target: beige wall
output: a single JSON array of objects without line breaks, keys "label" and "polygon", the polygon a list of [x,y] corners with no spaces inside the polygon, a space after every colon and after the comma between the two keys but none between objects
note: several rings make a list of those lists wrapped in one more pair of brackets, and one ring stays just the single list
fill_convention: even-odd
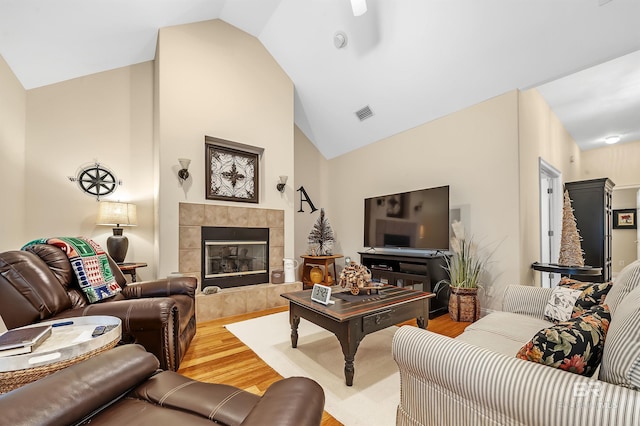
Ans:
[{"label": "beige wall", "polygon": [[404,132],[329,161],[327,181],[328,189],[327,213],[338,236],[344,254],[359,259],[357,252],[363,250],[363,199],[372,196],[446,185],[450,185],[450,204],[463,210],[467,230],[487,249],[495,249],[494,260],[484,283],[491,283],[483,299],[483,308],[499,309],[504,286],[517,281],[519,276],[518,158],[517,91],[512,91],[437,120]]},{"label": "beige wall", "polygon": [[[638,233],[636,229],[612,229],[612,272],[615,274],[637,258],[637,247]],[[637,204],[638,188],[614,189],[612,199],[612,205],[613,209],[629,209],[638,208]]]},{"label": "beige wall", "polygon": [[[581,179],[591,179],[601,177],[609,177],[615,184],[612,201],[613,209],[637,208],[636,196],[640,186],[640,141],[627,143],[582,152],[582,162]],[[612,234],[612,267],[613,273],[619,272],[623,267],[637,258],[637,246],[638,234],[636,230],[620,229],[613,229]]]},{"label": "beige wall", "polygon": [[640,141],[614,145],[582,152],[582,161],[580,173],[580,179],[593,179],[603,177],[609,177],[615,184],[617,188],[624,187],[636,187],[640,186]]},{"label": "beige wall", "polygon": [[[318,210],[312,213],[308,202],[301,203],[301,192],[296,192],[294,198],[295,224],[294,228],[295,234],[294,254],[299,262],[302,260],[299,256],[307,253],[308,245],[308,236],[313,226],[319,217],[321,208],[326,207],[328,192],[333,193],[327,184],[328,173],[327,168],[327,161],[312,143],[299,128],[295,126],[295,181],[292,185],[293,189],[297,191],[302,185],[313,204]],[[338,235],[337,243],[334,247],[334,252],[339,253],[343,252]],[[334,229],[332,218],[329,214],[328,219]],[[299,211],[302,206],[303,212]]]},{"label": "beige wall", "polygon": [[[157,76],[156,99],[157,133],[155,142],[158,161],[157,247],[159,262],[159,277],[178,270],[178,203],[183,202],[237,205],[237,203],[205,200],[204,136],[206,135],[264,148],[261,164],[260,204],[243,204],[243,206],[285,210],[285,257],[294,257],[294,226],[293,209],[296,193],[292,185],[294,173],[293,83],[257,39],[220,20],[215,20],[160,29],[156,61]],[[183,157],[192,159],[190,170],[191,178],[182,187],[177,179],[178,159]],[[283,195],[275,189],[279,175],[287,175],[291,180]]]},{"label": "beige wall", "polygon": [[137,203],[139,226],[124,229],[130,243],[127,260],[148,262],[151,267],[139,270],[140,278],[145,279],[154,278],[153,237],[153,164],[152,159],[153,63],[147,63],[117,69],[27,91],[27,102],[26,207],[27,239],[57,236],[87,236],[106,247],[106,238],[112,233],[111,227],[95,226],[98,204],[95,198],[85,194],[67,178],[76,175],[79,168],[97,161],[111,170],[122,183],[115,193],[102,199]]},{"label": "beige wall", "polygon": [[518,107],[519,111],[519,171],[520,223],[520,275],[517,281],[522,284],[539,284],[539,275],[528,266],[541,259],[540,238],[540,213],[539,160],[543,159],[561,172],[563,182],[578,180],[581,157],[581,153],[576,143],[568,133],[538,91],[534,89],[519,93]]},{"label": "beige wall", "polygon": [[0,180],[3,184],[3,205],[0,212],[0,251],[9,250],[19,248],[26,242],[25,229],[25,200],[26,134],[26,92],[2,57],[0,57]]}]

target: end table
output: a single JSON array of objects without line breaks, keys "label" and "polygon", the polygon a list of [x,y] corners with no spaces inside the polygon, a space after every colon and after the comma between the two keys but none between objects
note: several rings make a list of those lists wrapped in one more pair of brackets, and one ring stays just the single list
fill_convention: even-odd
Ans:
[{"label": "end table", "polygon": [[138,268],[147,267],[147,263],[137,262],[126,262],[118,264],[119,268],[123,274],[127,274],[131,276],[131,281],[136,283],[137,279],[136,269]]},{"label": "end table", "polygon": [[[322,284],[327,285],[337,284],[337,274],[335,260],[344,257],[342,254],[336,254],[334,255],[317,256],[303,255],[299,256],[303,259],[303,273],[302,280],[304,289],[310,288],[314,285],[310,278],[310,270],[315,266],[323,266],[324,270],[324,275]],[[333,283],[329,283],[328,278],[330,265],[333,265]]]}]

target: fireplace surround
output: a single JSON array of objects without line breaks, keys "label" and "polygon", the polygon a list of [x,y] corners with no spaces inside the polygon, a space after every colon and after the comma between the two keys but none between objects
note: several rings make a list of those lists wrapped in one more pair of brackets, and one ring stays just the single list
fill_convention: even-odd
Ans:
[{"label": "fireplace surround", "polygon": [[[284,253],[284,210],[190,203],[180,202],[179,207],[179,273],[197,278],[201,282],[202,261],[201,246],[201,230],[203,226],[252,227],[265,228],[269,229],[269,270],[282,269]],[[299,280],[293,283],[273,284],[266,281],[262,284],[249,285],[231,288],[223,288],[217,293],[206,295],[200,291],[196,294],[196,321],[200,322],[279,307],[286,306],[286,300],[279,295],[285,292],[302,290],[302,284]]]}]

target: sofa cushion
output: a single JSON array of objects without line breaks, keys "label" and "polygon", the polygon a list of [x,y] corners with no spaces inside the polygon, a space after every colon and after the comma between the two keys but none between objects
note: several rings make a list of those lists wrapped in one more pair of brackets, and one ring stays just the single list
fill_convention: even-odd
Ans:
[{"label": "sofa cushion", "polygon": [[571,318],[576,301],[582,292],[581,290],[573,289],[561,286],[558,286],[553,289],[550,297],[544,310],[544,318],[549,321],[556,323],[567,320]]},{"label": "sofa cushion", "polygon": [[524,345],[516,355],[517,358],[534,362],[582,375],[591,376],[600,363],[605,339],[611,318],[607,305],[596,305],[582,315],[557,324],[551,327],[540,330],[528,343]]},{"label": "sofa cushion", "polygon": [[617,307],[625,297],[636,288],[640,286],[640,260],[636,260],[628,265],[614,278],[612,287],[607,296],[607,303],[613,316],[615,314]]},{"label": "sofa cushion", "polygon": [[612,319],[603,355],[599,378],[604,381],[638,390],[640,390],[640,326],[640,286],[627,295],[618,306]]},{"label": "sofa cushion", "polygon": [[576,290],[581,290],[582,292],[577,299],[573,308],[572,318],[581,315],[595,305],[604,304],[605,299],[612,286],[612,282],[600,283],[584,282],[566,277],[563,277],[559,282],[558,286],[564,287]]},{"label": "sofa cushion", "polygon": [[543,328],[553,325],[552,323],[525,315],[507,312],[495,311],[483,317],[479,320],[466,327],[465,331],[455,339],[480,347],[512,357],[536,332]]}]

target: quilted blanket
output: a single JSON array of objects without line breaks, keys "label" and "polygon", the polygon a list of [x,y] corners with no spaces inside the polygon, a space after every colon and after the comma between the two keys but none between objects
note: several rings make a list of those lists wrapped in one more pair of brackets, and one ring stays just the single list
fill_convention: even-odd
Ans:
[{"label": "quilted blanket", "polygon": [[56,246],[62,249],[68,257],[79,283],[81,290],[84,292],[90,303],[92,303],[112,297],[122,290],[114,277],[107,258],[106,254],[100,245],[91,240],[80,237],[58,237],[56,238],[47,238],[34,240],[24,245],[22,249],[35,244],[48,244]]}]

